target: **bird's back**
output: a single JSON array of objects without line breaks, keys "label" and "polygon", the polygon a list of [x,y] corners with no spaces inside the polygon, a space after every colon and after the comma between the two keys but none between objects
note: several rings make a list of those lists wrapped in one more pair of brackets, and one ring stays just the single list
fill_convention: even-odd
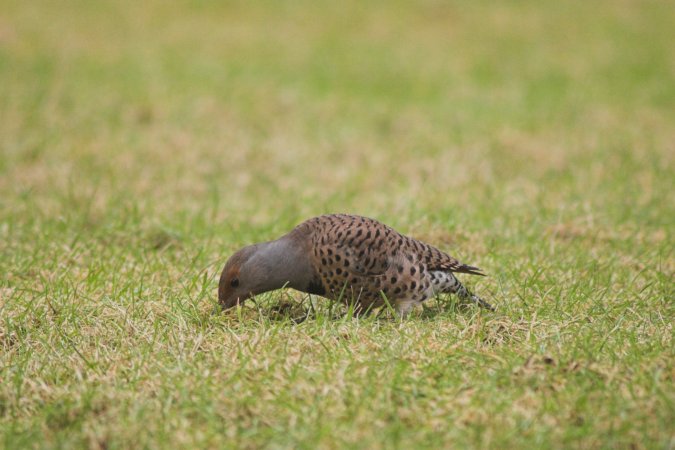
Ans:
[{"label": "bird's back", "polygon": [[390,299],[406,299],[412,301],[421,301],[432,295],[451,281],[456,281],[451,272],[459,272],[483,275],[480,269],[462,263],[431,245],[401,234],[392,228],[376,220],[361,216],[342,214],[332,214],[315,217],[300,224],[291,232],[306,244],[308,255],[316,272],[316,279],[329,298],[354,298],[364,307],[381,304],[383,294]]},{"label": "bird's back", "polygon": [[388,226],[374,219],[355,215],[341,214],[328,214],[309,219],[297,227],[307,229],[317,247],[328,246],[353,248],[364,258],[371,257],[369,264],[373,264],[373,269],[378,266],[381,258],[387,258],[401,254],[405,257],[412,257],[418,262],[422,263],[431,270],[436,270],[483,275],[480,269],[462,263],[453,257],[431,245],[400,233]]}]

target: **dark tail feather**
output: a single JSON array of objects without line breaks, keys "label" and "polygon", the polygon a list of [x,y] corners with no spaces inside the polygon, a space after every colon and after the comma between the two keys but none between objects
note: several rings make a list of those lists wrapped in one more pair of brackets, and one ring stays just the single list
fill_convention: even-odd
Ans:
[{"label": "dark tail feather", "polygon": [[[496,311],[493,306],[470,291],[451,273],[449,275],[451,282],[442,292],[449,293],[456,293],[460,299],[466,301],[470,301],[482,307],[491,311]],[[463,265],[462,268],[467,269],[464,273],[475,273],[479,275],[484,275],[478,268],[470,266]]]},{"label": "dark tail feather", "polygon": [[470,295],[469,299],[481,307],[486,309],[490,311],[495,311],[496,309],[489,303],[474,294],[470,294]]},{"label": "dark tail feather", "polygon": [[451,270],[452,272],[469,274],[482,276],[486,276],[486,275],[483,271],[483,270],[477,267],[464,264],[462,264],[462,265],[458,267]]}]

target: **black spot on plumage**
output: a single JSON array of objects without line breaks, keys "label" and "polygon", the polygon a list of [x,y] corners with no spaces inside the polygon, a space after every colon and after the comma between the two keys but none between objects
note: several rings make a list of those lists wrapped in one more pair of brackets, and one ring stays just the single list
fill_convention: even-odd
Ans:
[{"label": "black spot on plumage", "polygon": [[415,267],[411,267],[410,270],[410,274],[413,275],[416,273],[416,269]]},{"label": "black spot on plumage", "polygon": [[397,282],[397,278],[395,277],[391,277],[390,282],[393,284]]},{"label": "black spot on plumage", "polygon": [[327,261],[326,258],[323,258],[321,259],[322,265],[326,266],[327,265]]}]

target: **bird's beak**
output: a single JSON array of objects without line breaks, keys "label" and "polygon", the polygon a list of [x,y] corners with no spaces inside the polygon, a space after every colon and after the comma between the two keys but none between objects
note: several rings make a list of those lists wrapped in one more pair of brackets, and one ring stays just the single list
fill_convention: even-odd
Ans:
[{"label": "bird's beak", "polygon": [[239,302],[239,297],[233,295],[228,297],[223,296],[219,295],[218,298],[218,302],[223,310],[229,309],[238,304]]},{"label": "bird's beak", "polygon": [[240,303],[238,297],[233,297],[235,298],[227,299],[219,299],[219,303],[223,311],[231,308],[235,306]]},{"label": "bird's beak", "polygon": [[219,303],[222,309],[223,310],[227,310],[239,305],[243,304],[251,295],[242,297],[240,296],[234,296],[228,299],[219,299]]}]

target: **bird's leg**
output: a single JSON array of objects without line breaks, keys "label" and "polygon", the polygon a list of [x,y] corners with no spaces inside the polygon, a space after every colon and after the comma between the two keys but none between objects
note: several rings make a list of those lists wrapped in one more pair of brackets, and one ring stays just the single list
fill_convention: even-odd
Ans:
[{"label": "bird's leg", "polygon": [[410,312],[417,302],[415,300],[407,298],[408,299],[402,299],[395,301],[394,308],[397,314],[402,318],[407,317]]}]

